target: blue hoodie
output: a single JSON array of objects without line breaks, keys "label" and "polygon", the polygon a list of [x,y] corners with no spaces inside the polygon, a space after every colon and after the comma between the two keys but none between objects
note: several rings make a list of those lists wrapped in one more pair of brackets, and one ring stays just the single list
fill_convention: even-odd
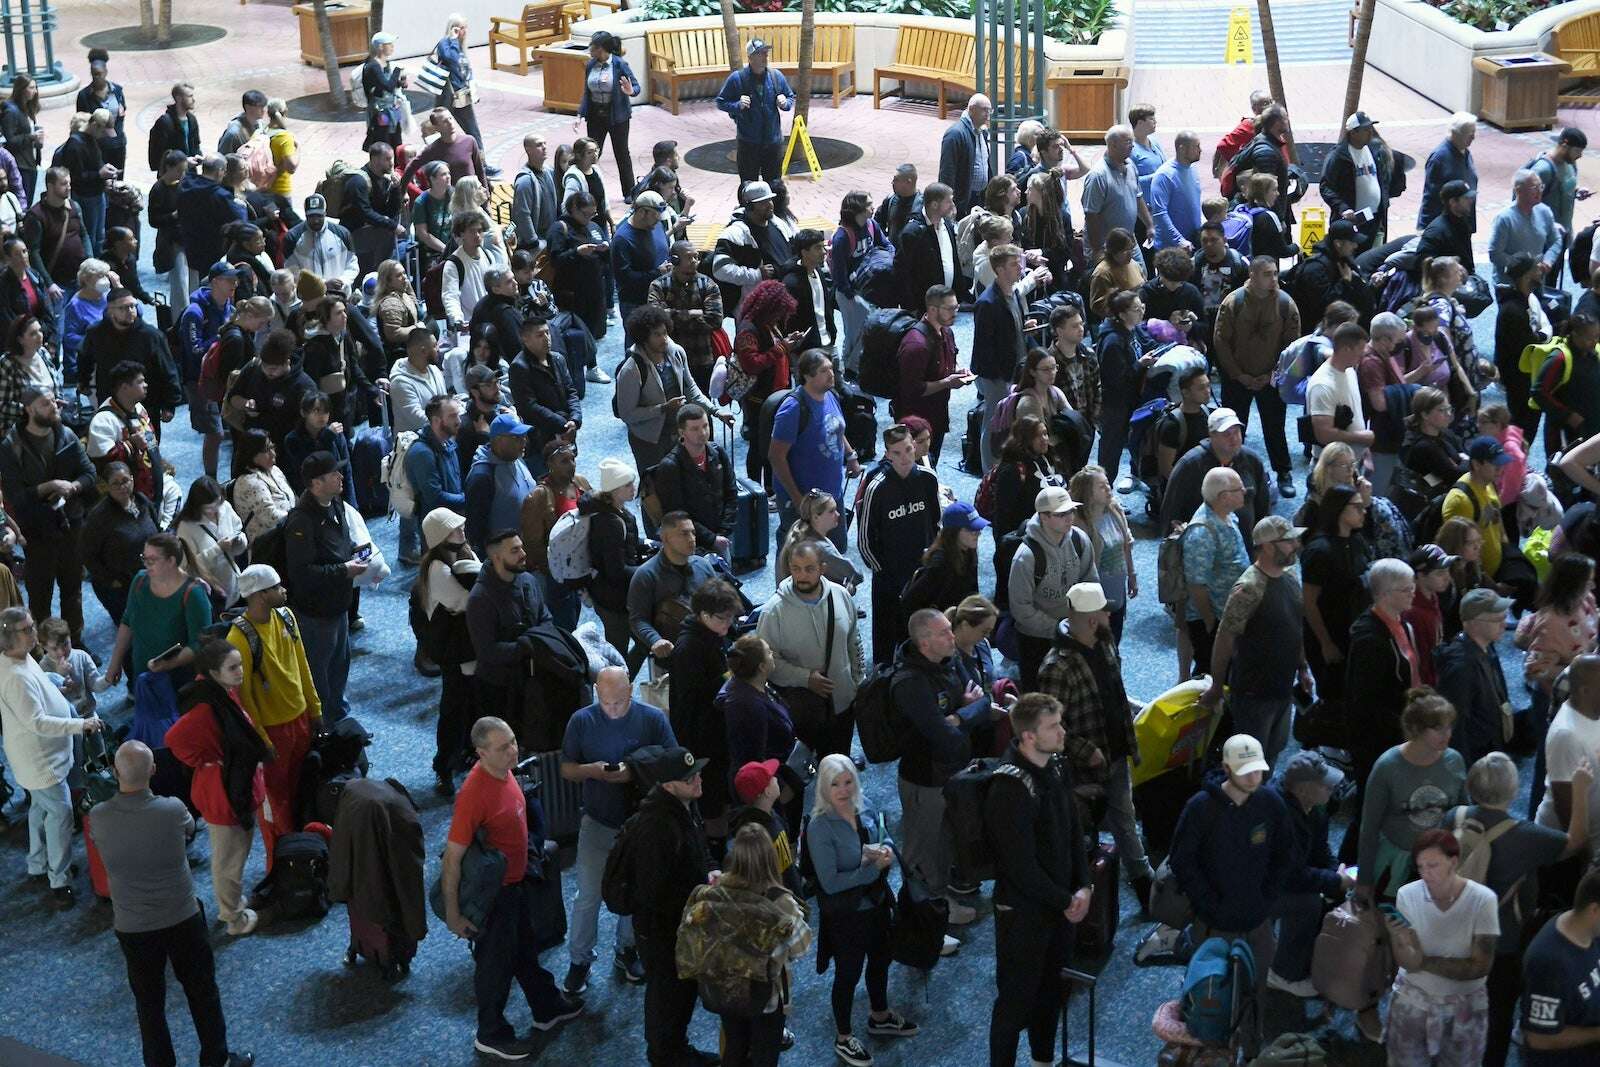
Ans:
[{"label": "blue hoodie", "polygon": [[464,486],[466,531],[468,542],[480,553],[485,552],[485,542],[490,533],[504,529],[520,529],[521,505],[537,486],[520,454],[512,460],[501,460],[494,456],[487,442],[477,448]]},{"label": "blue hoodie", "polygon": [[1175,830],[1169,862],[1181,888],[1192,904],[1198,918],[1213,929],[1236,933],[1249,932],[1265,922],[1287,876],[1292,849],[1292,833],[1283,799],[1278,793],[1262,787],[1251,794],[1241,806],[1222,792],[1227,773],[1219,768],[1207,773],[1202,789],[1187,801]]},{"label": "blue hoodie", "polygon": [[183,381],[190,384],[199,380],[201,365],[205,353],[218,338],[223,325],[232,317],[234,306],[231,300],[219,308],[212,299],[212,291],[209,285],[203,285],[191,293],[189,305],[181,314],[178,325],[180,344],[180,351],[175,354]]},{"label": "blue hoodie", "polygon": [[[777,144],[783,142],[782,125],[776,100],[781,95],[787,100],[782,110],[790,110],[793,105],[793,93],[784,75],[769,65],[764,77],[758,77],[746,66],[729,74],[716,99],[717,107],[732,117],[736,127],[737,140],[760,145]],[[751,96],[751,105],[747,110],[739,106],[740,97]]]},{"label": "blue hoodie", "polygon": [[406,474],[416,499],[415,516],[419,519],[436,507],[445,507],[458,512],[464,512],[465,498],[462,492],[460,466],[456,453],[456,441],[451,437],[441,446],[429,427],[424,426],[404,458]]},{"label": "blue hoodie", "polygon": [[229,222],[246,220],[246,206],[226,187],[214,180],[201,175],[191,174],[180,181],[178,199],[179,243],[191,268],[202,272],[224,257],[226,242],[221,231]]}]

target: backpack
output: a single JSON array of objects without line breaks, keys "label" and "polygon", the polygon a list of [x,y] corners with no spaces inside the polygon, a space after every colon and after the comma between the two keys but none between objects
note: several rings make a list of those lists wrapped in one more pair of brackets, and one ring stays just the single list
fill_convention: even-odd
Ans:
[{"label": "backpack", "polygon": [[271,904],[275,919],[323,918],[330,909],[328,881],[329,851],[327,840],[318,832],[302,831],[283,835],[275,843],[273,870],[253,889],[251,902],[257,906]]},{"label": "backpack", "polygon": [[1573,238],[1569,254],[1569,268],[1574,281],[1581,286],[1588,286],[1590,278],[1590,264],[1596,230],[1600,227],[1600,220],[1578,231]]},{"label": "backpack", "polygon": [[1022,395],[1022,390],[1014,385],[997,405],[994,413],[990,419],[987,427],[992,439],[1002,441],[1008,436],[1012,425],[1016,417],[1016,410]]},{"label": "backpack", "polygon": [[[273,156],[267,127],[263,126],[258,128],[246,144],[240,148],[238,154],[244,158],[250,182],[259,190],[267,190],[275,181],[278,169]],[[330,215],[337,214],[331,200],[328,207]],[[342,162],[336,162],[335,166],[346,167]]]},{"label": "backpack", "polygon": [[[1493,843],[1519,825],[1522,821],[1508,815],[1492,828],[1486,829],[1479,817],[1469,817],[1467,806],[1457,808],[1451,830],[1460,845],[1460,859],[1458,871],[1462,876],[1484,885],[1488,885],[1487,876],[1492,857]],[[1511,918],[1519,924],[1521,920],[1519,893],[1526,874],[1498,896],[1501,908],[1511,907]]]},{"label": "backpack", "polygon": [[222,373],[221,362],[221,337],[211,343],[202,356],[199,375],[199,383],[202,393],[208,401],[219,403],[225,398],[227,381]]},{"label": "backpack", "polygon": [[1331,350],[1331,342],[1321,334],[1314,333],[1290,343],[1280,354],[1279,360],[1272,377],[1272,383],[1278,390],[1280,397],[1286,403],[1304,406],[1306,385],[1309,378],[1325,361]]},{"label": "backpack", "polygon": [[1252,235],[1254,218],[1260,213],[1269,209],[1248,204],[1240,204],[1228,212],[1221,221],[1225,239],[1228,245],[1242,255],[1248,257],[1252,255],[1253,244]]},{"label": "backpack", "polygon": [[[995,498],[997,473],[1001,468],[1001,464],[997,464],[985,473],[980,481],[974,496],[974,508],[981,517],[993,521],[996,502]],[[1023,464],[1016,464],[1021,469]]]},{"label": "backpack", "polygon": [[1540,410],[1537,395],[1537,377],[1544,363],[1557,354],[1563,356],[1560,366],[1560,379],[1556,387],[1564,387],[1571,379],[1573,362],[1566,337],[1556,336],[1545,342],[1538,342],[1525,346],[1518,360],[1518,369],[1529,376],[1532,383],[1527,402],[1531,410]]},{"label": "backpack", "polygon": [[945,804],[944,825],[952,839],[959,869],[972,875],[974,880],[989,880],[995,877],[995,850],[985,826],[984,810],[991,783],[999,776],[1013,778],[1022,783],[1031,798],[1037,801],[1037,790],[1031,776],[1014,764],[995,758],[978,758],[951,776],[942,788]]},{"label": "backpack", "polygon": [[1468,476],[1464,476],[1446,490],[1434,496],[1415,521],[1416,535],[1415,544],[1426,544],[1434,541],[1443,522],[1443,507],[1452,490],[1459,488],[1468,500],[1471,507],[1471,521],[1476,524],[1480,515],[1480,506],[1476,494],[1463,486],[1471,480]]},{"label": "backpack", "polygon": [[[327,169],[324,177],[316,186],[316,193],[324,198],[326,205],[326,211],[329,218],[337,218],[341,211],[346,181],[358,168],[354,167],[342,160],[335,160]],[[268,156],[270,162],[270,150]]]},{"label": "backpack", "polygon": [[899,392],[900,370],[898,351],[904,337],[914,328],[919,328],[920,321],[897,307],[884,307],[870,312],[863,330],[863,345],[857,386],[865,392],[884,399],[894,399]]},{"label": "backpack", "polygon": [[383,470],[383,482],[388,490],[391,510],[405,517],[414,514],[418,503],[406,469],[405,460],[411,447],[420,438],[417,431],[402,431],[396,435],[394,447]]},{"label": "backpack", "polygon": [[720,885],[697,886],[688,900],[676,935],[675,962],[679,978],[696,980],[705,1008],[719,1015],[749,1019],[761,1016],[772,997],[777,969],[775,956],[795,931],[794,920],[759,892]]},{"label": "backpack", "polygon": [[448,255],[438,258],[429,266],[422,279],[421,296],[430,319],[444,319],[446,315],[442,296],[443,272],[445,264],[450,261],[455,260],[459,276],[464,277],[465,268],[454,251]]},{"label": "backpack", "polygon": [[[1164,537],[1158,551],[1158,603],[1181,610],[1188,602],[1187,580],[1184,571],[1183,543],[1193,523],[1185,523]],[[1213,530],[1212,535],[1214,539],[1221,540]]]},{"label": "backpack", "polygon": [[554,581],[569,583],[585,583],[597,573],[591,562],[589,547],[589,539],[592,516],[579,514],[578,509],[571,509],[560,516],[551,529],[547,549],[549,572]]},{"label": "backpack", "polygon": [[[617,381],[620,377],[622,370],[630,360],[635,360],[639,358],[631,351],[627,351],[613,369],[612,376],[613,381]],[[622,419],[618,398],[620,390],[614,389],[611,401],[611,407],[614,417]],[[646,380],[645,376],[651,369],[640,364],[640,386],[641,392]]]},{"label": "backpack", "polygon": [[634,838],[638,835],[638,812],[625,821],[606,860],[602,874],[601,897],[607,910],[618,916],[632,916],[639,904],[633,857]]},{"label": "backpack", "polygon": [[1244,1012],[1235,1003],[1245,1004],[1251,996],[1255,981],[1255,963],[1253,953],[1247,941],[1239,939],[1230,942],[1220,937],[1212,937],[1202,943],[1190,959],[1183,983],[1180,1004],[1181,1017],[1193,1037],[1205,1043],[1221,1045],[1227,1044]]},{"label": "backpack", "polygon": [[264,531],[251,542],[250,557],[252,563],[261,563],[270,566],[281,576],[286,589],[289,588],[287,557],[287,539],[286,530],[287,518]]},{"label": "backpack", "polygon": [[889,763],[898,760],[902,754],[902,720],[893,707],[892,686],[895,670],[892,666],[875,666],[858,689],[852,705],[863,753],[870,763]]},{"label": "backpack", "polygon": [[[264,680],[263,644],[254,623],[244,613],[243,608],[234,608],[222,613],[215,622],[203,630],[206,636],[225,640],[232,629],[237,627],[243,636],[252,659],[252,673]],[[285,607],[279,607],[273,609],[284,624],[291,642],[299,641],[298,626],[293,612]]]}]

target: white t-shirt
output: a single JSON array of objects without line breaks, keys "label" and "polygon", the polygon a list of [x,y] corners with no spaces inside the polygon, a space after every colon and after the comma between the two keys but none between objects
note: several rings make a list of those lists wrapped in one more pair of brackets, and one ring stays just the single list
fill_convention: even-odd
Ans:
[{"label": "white t-shirt", "polygon": [[[1441,911],[1430,898],[1426,884],[1420,879],[1401,886],[1396,897],[1396,908],[1415,930],[1425,955],[1446,958],[1471,958],[1474,936],[1498,936],[1500,931],[1498,897],[1486,886],[1468,879],[1460,896],[1447,911]],[[1425,972],[1410,972],[1401,967],[1406,984],[1437,997],[1469,992],[1485,987],[1488,976],[1469,980],[1456,980]]]},{"label": "white t-shirt", "polygon": [[1381,189],[1379,184],[1375,161],[1370,146],[1360,147],[1349,146],[1349,152],[1354,164],[1355,182],[1355,197],[1354,206],[1358,210],[1369,208],[1376,212],[1381,200]]},{"label": "white t-shirt", "polygon": [[[1352,420],[1345,430],[1357,432],[1367,429],[1364,415],[1357,375],[1354,369],[1338,370],[1330,359],[1322,364],[1307,381],[1305,408],[1308,416],[1324,415],[1335,418],[1338,407],[1345,406],[1352,412]],[[1367,452],[1364,446],[1353,446],[1358,464]],[[1314,449],[1316,455],[1320,456],[1322,446],[1316,445]]]},{"label": "white t-shirt", "polygon": [[[1577,712],[1568,704],[1563,704],[1551,721],[1546,737],[1547,786],[1536,817],[1539,824],[1565,831],[1557,815],[1551,783],[1571,783],[1574,770],[1580,760],[1587,758],[1592,764],[1600,760],[1600,721],[1590,719]],[[1590,826],[1589,842],[1591,854],[1600,846],[1600,826]],[[1589,797],[1591,805],[1600,804],[1600,780],[1590,786]]]}]

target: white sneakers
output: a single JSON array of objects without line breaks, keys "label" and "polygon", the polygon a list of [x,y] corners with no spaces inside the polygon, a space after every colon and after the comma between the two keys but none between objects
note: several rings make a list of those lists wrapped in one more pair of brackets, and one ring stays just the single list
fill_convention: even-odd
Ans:
[{"label": "white sneakers", "polygon": [[256,929],[259,921],[258,913],[253,910],[245,908],[233,919],[226,922],[226,930],[228,934],[235,937],[248,935]]},{"label": "white sneakers", "polygon": [[610,384],[612,380],[609,374],[596,365],[587,369],[585,376],[587,381],[596,384]]},{"label": "white sneakers", "polygon": [[957,939],[945,934],[941,950],[941,956],[951,956],[955,954],[961,946],[961,942]]},{"label": "white sneakers", "polygon": [[1304,999],[1314,998],[1318,996],[1317,990],[1309,977],[1298,981],[1291,981],[1282,977],[1274,970],[1269,968],[1266,984],[1271,989]]}]

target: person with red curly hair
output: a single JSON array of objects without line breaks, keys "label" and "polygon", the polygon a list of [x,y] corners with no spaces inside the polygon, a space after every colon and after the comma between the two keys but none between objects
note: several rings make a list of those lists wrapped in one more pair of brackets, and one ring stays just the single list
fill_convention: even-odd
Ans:
[{"label": "person with red curly hair", "polygon": [[792,384],[790,355],[799,345],[804,336],[803,330],[785,334],[780,331],[797,309],[797,302],[780,280],[768,279],[758,283],[742,301],[736,320],[739,324],[733,345],[733,354],[741,370],[753,380],[739,398],[744,417],[745,435],[752,445],[747,451],[747,478],[761,481],[771,491],[772,478],[764,457],[756,446],[759,418],[764,401],[774,392],[790,388]]}]

